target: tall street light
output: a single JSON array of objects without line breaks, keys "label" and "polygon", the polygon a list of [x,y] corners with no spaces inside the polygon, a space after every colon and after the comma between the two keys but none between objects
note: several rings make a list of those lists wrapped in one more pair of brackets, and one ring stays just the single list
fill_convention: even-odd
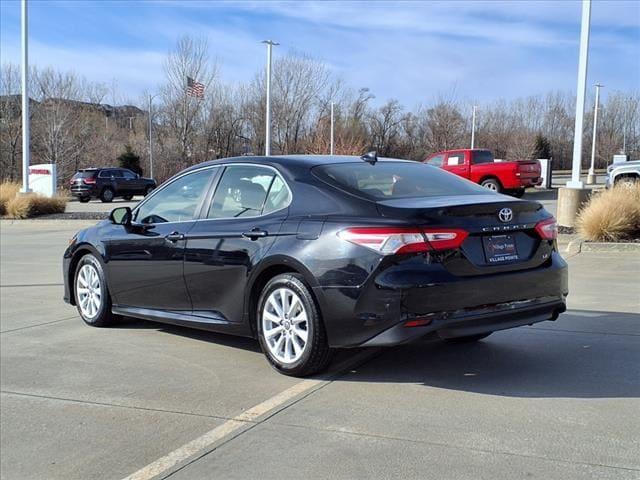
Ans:
[{"label": "tall street light", "polygon": [[588,53],[590,26],[590,22],[591,0],[582,0],[582,16],[578,74],[574,138],[572,172],[571,180],[567,182],[566,186],[570,188],[579,189],[583,189],[583,184],[580,179],[581,167],[583,126],[586,89],[586,81],[588,61]]},{"label": "tall street light", "polygon": [[603,85],[598,83],[595,85],[596,89],[593,124],[593,136],[592,140],[591,161],[589,171],[588,170],[587,184],[593,184],[597,183],[596,178],[594,167],[595,163],[596,141],[597,131],[597,126],[599,103],[599,99],[600,89]]},{"label": "tall street light", "polygon": [[30,125],[28,79],[28,21],[27,0],[22,0],[21,7],[21,27],[22,67],[21,71],[22,115],[22,185],[21,193],[29,193],[29,175],[30,153]]},{"label": "tall street light", "polygon": [[475,139],[475,133],[476,115],[476,111],[477,107],[478,106],[474,105],[472,111],[472,123],[471,144],[471,149],[474,149]]},{"label": "tall street light", "polygon": [[272,53],[272,47],[280,44],[270,40],[260,42],[267,45],[267,55],[266,78],[266,116],[265,120],[266,124],[265,129],[265,156],[270,156],[271,147],[271,130],[270,93],[271,75]]},{"label": "tall street light", "polygon": [[148,100],[148,123],[149,145],[149,172],[150,178],[154,179],[153,174],[153,155],[152,132],[152,124],[153,120],[152,113],[152,100],[160,94],[156,94],[154,95],[149,95]]},{"label": "tall street light", "polygon": [[334,155],[334,102],[331,102],[330,107],[330,155]]}]

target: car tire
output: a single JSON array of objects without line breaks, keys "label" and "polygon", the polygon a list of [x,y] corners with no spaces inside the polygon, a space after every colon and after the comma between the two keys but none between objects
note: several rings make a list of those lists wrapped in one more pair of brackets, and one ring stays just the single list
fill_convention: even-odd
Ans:
[{"label": "car tire", "polygon": [[103,203],[111,203],[114,198],[114,193],[112,189],[108,187],[107,187],[102,190],[102,191],[100,195],[100,198]]},{"label": "car tire", "polygon": [[82,203],[87,203],[89,202],[91,198],[89,197],[79,197],[79,201]]},{"label": "car tire", "polygon": [[126,201],[131,201],[133,199],[133,195],[124,195],[122,198]]},{"label": "car tire", "polygon": [[321,371],[329,364],[332,354],[319,310],[311,291],[300,274],[282,274],[274,277],[263,288],[257,303],[256,317],[258,337],[262,349],[270,364],[278,371],[289,376],[307,376]]},{"label": "car tire", "polygon": [[473,343],[481,340],[489,336],[492,332],[487,333],[460,337],[448,338],[444,339],[446,343],[455,344],[464,344]]},{"label": "car tire", "polygon": [[86,254],[81,258],[76,267],[74,275],[74,292],[77,309],[83,321],[88,325],[96,327],[106,327],[111,325],[115,322],[115,317],[111,310],[111,301],[102,264],[93,254]]},{"label": "car tire", "polygon": [[484,179],[480,184],[481,186],[493,191],[500,193],[502,192],[502,187],[499,181],[493,178],[487,178],[489,179]]},{"label": "car tire", "polygon": [[624,176],[616,179],[615,184],[617,186],[619,186],[627,188],[631,188],[636,185],[638,181],[637,177],[629,176]]},{"label": "car tire", "polygon": [[146,188],[144,194],[145,197],[149,195],[154,189],[154,187],[150,186]]}]

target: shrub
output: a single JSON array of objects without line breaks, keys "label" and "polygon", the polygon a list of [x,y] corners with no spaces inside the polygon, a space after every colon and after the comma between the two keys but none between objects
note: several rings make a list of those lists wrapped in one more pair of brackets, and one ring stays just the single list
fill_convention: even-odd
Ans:
[{"label": "shrub", "polygon": [[4,182],[0,183],[0,215],[5,215],[7,212],[7,205],[11,199],[13,199],[18,193],[20,189],[20,184],[12,182]]},{"label": "shrub", "polygon": [[140,157],[135,153],[130,145],[125,145],[125,152],[120,155],[117,159],[120,167],[128,169],[140,175],[143,173],[140,162]]},{"label": "shrub", "polygon": [[630,187],[618,186],[594,195],[580,213],[577,222],[578,233],[586,240],[595,241],[615,241],[636,239],[640,238],[640,185],[636,184]]},{"label": "shrub", "polygon": [[20,185],[17,183],[5,182],[0,185],[0,214],[9,218],[22,219],[45,214],[62,213],[65,211],[67,200],[66,196],[55,196],[50,198],[37,194],[19,195]]}]

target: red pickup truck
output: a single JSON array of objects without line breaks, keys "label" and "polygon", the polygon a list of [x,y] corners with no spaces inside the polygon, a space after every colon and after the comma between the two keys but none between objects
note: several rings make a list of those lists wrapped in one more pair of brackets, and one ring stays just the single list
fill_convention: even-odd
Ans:
[{"label": "red pickup truck", "polygon": [[440,152],[434,154],[426,158],[423,163],[436,166],[470,180],[494,191],[507,193],[519,197],[523,195],[527,187],[539,186],[542,182],[540,164],[537,160],[501,161],[496,162],[491,151],[483,149],[459,149]]}]

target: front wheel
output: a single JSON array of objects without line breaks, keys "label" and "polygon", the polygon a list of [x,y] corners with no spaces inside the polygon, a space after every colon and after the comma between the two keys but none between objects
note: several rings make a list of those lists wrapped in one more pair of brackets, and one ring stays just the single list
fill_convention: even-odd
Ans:
[{"label": "front wheel", "polygon": [[294,274],[281,274],[270,280],[263,289],[258,302],[257,316],[258,338],[263,351],[270,363],[281,373],[294,376],[307,376],[322,370],[330,363],[331,353],[321,316],[311,292],[300,275]]},{"label": "front wheel", "polygon": [[77,265],[74,278],[74,291],[77,309],[83,321],[89,325],[99,327],[105,327],[111,325],[114,321],[114,317],[111,311],[111,302],[103,269],[101,264],[97,258],[91,254],[86,254],[80,260]]},{"label": "front wheel", "polygon": [[493,191],[500,193],[502,190],[502,188],[500,184],[496,179],[491,178],[483,180],[480,184],[481,186]]}]

